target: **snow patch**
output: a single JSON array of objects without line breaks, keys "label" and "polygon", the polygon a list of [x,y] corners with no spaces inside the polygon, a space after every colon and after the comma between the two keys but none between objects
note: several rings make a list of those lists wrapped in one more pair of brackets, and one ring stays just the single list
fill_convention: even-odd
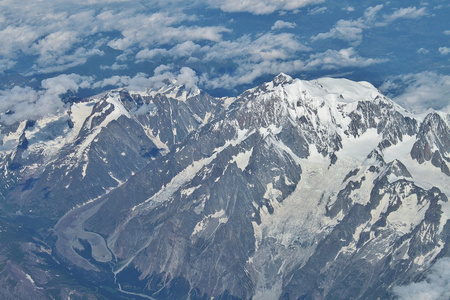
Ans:
[{"label": "snow patch", "polygon": [[193,236],[200,233],[205,230],[206,226],[210,223],[212,219],[217,219],[218,223],[217,227],[228,222],[228,218],[225,213],[225,210],[221,209],[221,210],[209,215],[205,216],[201,221],[197,223],[191,235],[192,236]]},{"label": "snow patch", "polygon": [[193,187],[182,190],[181,191],[181,195],[187,197],[188,197],[196,190],[202,186],[200,185]]},{"label": "snow patch", "polygon": [[169,148],[166,143],[162,142],[159,135],[160,135],[160,131],[158,131],[157,136],[153,135],[153,132],[151,128],[147,126],[143,126],[144,130],[147,136],[158,148],[163,150],[162,153],[163,155],[169,152],[170,151]]},{"label": "snow patch", "polygon": [[276,200],[282,197],[282,192],[279,190],[273,187],[273,183],[271,182],[267,184],[265,193],[263,197],[265,199],[272,200]]},{"label": "snow patch", "polygon": [[108,172],[109,176],[113,179],[119,184],[117,185],[121,185],[125,182],[120,180],[121,179],[116,178],[112,172]]},{"label": "snow patch", "polygon": [[396,231],[403,235],[410,232],[424,219],[427,210],[429,206],[429,201],[424,201],[423,203],[419,203],[418,198],[416,194],[413,194],[408,197],[402,199],[402,203],[400,207],[395,211],[389,214],[387,218],[387,227],[392,228]]},{"label": "snow patch", "polygon": [[[382,136],[377,133],[377,129],[371,128],[358,137],[351,136],[347,137],[342,140],[342,149],[341,149],[335,153],[339,160],[340,159],[347,161],[348,164],[353,165],[359,165],[358,161],[359,162],[366,160],[367,156],[375,149],[382,140]],[[367,162],[370,164],[372,162]]]},{"label": "snow patch", "polygon": [[232,163],[236,162],[238,168],[244,171],[247,166],[248,166],[250,158],[253,152],[253,148],[251,149],[240,153],[235,156],[233,156],[231,161],[229,162]]},{"label": "snow patch", "polygon": [[259,130],[259,132],[262,136],[264,138],[268,136],[270,134],[275,135],[279,134],[282,130],[282,128],[281,126],[277,127],[276,125],[272,124],[268,126],[270,127],[264,128],[266,127],[261,127]]}]

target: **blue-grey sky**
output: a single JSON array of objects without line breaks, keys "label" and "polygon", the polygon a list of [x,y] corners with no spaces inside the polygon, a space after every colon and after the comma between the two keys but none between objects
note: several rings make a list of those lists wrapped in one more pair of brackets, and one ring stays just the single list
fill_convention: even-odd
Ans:
[{"label": "blue-grey sky", "polygon": [[444,0],[426,1],[393,1],[261,0],[195,0],[190,2],[178,0],[133,1],[129,0],[62,0],[30,1],[0,0],[0,116],[9,110],[18,114],[16,119],[33,118],[52,112],[61,106],[60,98],[67,94],[86,96],[107,89],[122,87],[137,90],[160,87],[167,78],[195,84],[215,96],[235,95],[282,72],[304,80],[327,76],[369,81],[409,110],[422,111],[431,108],[448,110],[450,90],[450,3]]}]

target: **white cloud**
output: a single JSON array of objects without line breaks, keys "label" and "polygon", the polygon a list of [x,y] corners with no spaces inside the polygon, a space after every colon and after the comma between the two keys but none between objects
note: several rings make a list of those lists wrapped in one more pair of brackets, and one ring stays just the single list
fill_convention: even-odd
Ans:
[{"label": "white cloud", "polygon": [[377,6],[367,8],[364,12],[364,18],[365,22],[370,23],[373,21],[378,13],[384,6],[380,4],[381,5],[375,5]]},{"label": "white cloud", "polygon": [[89,88],[93,79],[90,77],[85,76],[81,76],[77,74],[64,74],[52,78],[46,79],[41,82],[41,86],[46,90],[46,95],[61,95],[67,92],[67,91],[71,91],[76,92],[80,88]]},{"label": "white cloud", "polygon": [[352,12],[355,11],[354,7],[348,6],[342,9],[346,11],[348,12]]},{"label": "white cloud", "polygon": [[10,69],[16,64],[16,61],[9,59],[0,59],[0,74],[4,72],[3,71]]},{"label": "white cloud", "polygon": [[396,102],[408,109],[417,112],[423,112],[430,108],[449,111],[450,107],[450,76],[439,74],[432,72],[424,72],[420,73],[395,76],[391,77],[383,83],[380,89],[389,96]]},{"label": "white cloud", "polygon": [[426,276],[426,280],[404,286],[398,286],[393,289],[395,295],[401,300],[407,300],[411,299],[422,300],[431,300],[450,299],[450,258],[442,258],[437,261],[431,269],[429,274]]},{"label": "white cloud", "polygon": [[321,40],[331,38],[340,39],[346,41],[355,46],[359,44],[362,40],[363,29],[366,28],[365,24],[360,20],[353,21],[349,20],[339,20],[332,29],[328,32],[324,33],[319,33],[318,35],[311,37],[312,41]]},{"label": "white cloud", "polygon": [[[0,0],[0,5],[4,10],[0,19],[0,72],[16,66],[28,65],[24,75],[47,74],[54,72],[63,72],[70,68],[94,61],[93,57],[105,55],[104,59],[95,61],[96,65],[101,63],[100,70],[114,70],[119,74],[125,69],[133,70],[131,62],[158,61],[162,59],[166,64],[183,61],[186,66],[208,73],[203,76],[198,73],[199,81],[207,86],[232,87],[242,84],[249,84],[260,76],[276,74],[283,71],[292,73],[304,70],[325,70],[343,67],[359,68],[386,61],[379,59],[361,57],[354,49],[362,40],[364,31],[378,25],[403,18],[418,18],[426,13],[425,9],[412,7],[392,10],[382,16],[381,11],[391,6],[379,5],[367,8],[359,18],[338,21],[330,31],[318,34],[312,40],[335,38],[349,42],[348,49],[335,48],[324,52],[309,55],[304,53],[314,50],[301,42],[302,37],[294,33],[282,33],[276,30],[295,28],[297,23],[284,21],[281,16],[273,25],[270,32],[263,32],[267,27],[235,38],[228,27],[235,24],[219,18],[213,25],[204,25],[214,18],[191,14],[196,10],[186,8],[200,8],[198,12],[207,13],[202,9],[214,7],[227,12],[243,12],[257,14],[269,14],[277,12],[278,16],[298,12],[300,8],[308,6],[303,12],[311,14],[325,12],[324,0],[196,0],[189,2],[178,0],[133,1],[129,0],[94,0],[82,1],[68,0],[28,1],[27,5],[15,0]],[[114,86],[142,88],[159,85],[162,78],[185,79],[189,71],[171,66],[164,71],[155,72],[154,77],[141,73],[135,75],[112,77],[96,83],[98,87]],[[17,64],[23,56],[33,61]],[[350,6],[343,8],[349,12],[356,10]],[[103,50],[108,46],[119,51]],[[223,76],[223,68],[231,74]],[[111,61],[111,52],[117,57]],[[212,80],[211,84],[206,82],[205,78]],[[444,46],[441,52],[447,52]]]},{"label": "white cloud", "polygon": [[31,46],[35,51],[35,52],[40,54],[40,57],[38,59],[38,63],[42,64],[46,64],[50,60],[54,60],[65,53],[72,48],[75,43],[79,42],[78,33],[74,31],[59,31],[48,34],[45,38],[40,40],[36,43]]},{"label": "white cloud", "polygon": [[231,31],[223,26],[204,26],[206,27],[194,26],[178,25],[185,21],[189,21],[189,16],[181,13],[171,14],[165,12],[148,15],[140,14],[130,11],[114,13],[109,11],[100,14],[98,17],[109,30],[116,30],[121,32],[122,37],[112,40],[108,44],[111,48],[119,50],[124,50],[129,48],[135,44],[142,48],[151,46],[173,44],[180,43],[186,41],[198,41],[203,40],[217,42],[222,40],[222,34]]},{"label": "white cloud", "polygon": [[448,47],[441,47],[438,49],[440,54],[442,55],[446,55],[450,53],[450,48]]},{"label": "white cloud", "polygon": [[96,55],[100,54],[98,47],[101,45],[85,43],[84,46],[93,46],[93,48],[85,49],[79,45],[83,39],[96,32],[98,28],[93,16],[94,12],[90,10],[79,12],[73,7],[70,8],[74,11],[72,14],[68,12],[56,12],[54,7],[50,5],[51,1],[35,3],[31,2],[24,5],[17,2],[2,1],[2,5],[6,3],[5,10],[8,17],[5,22],[3,29],[0,29],[0,54],[6,57],[11,61],[15,62],[21,59],[21,55],[26,55],[37,56],[33,69],[41,73],[42,69],[48,69],[48,72],[63,70],[68,68],[85,62],[90,55]]},{"label": "white cloud", "polygon": [[430,51],[424,48],[421,48],[416,51],[418,54],[428,54],[429,52]]},{"label": "white cloud", "polygon": [[43,80],[41,84],[42,90],[37,91],[29,87],[22,87],[16,86],[8,90],[0,91],[0,121],[6,124],[11,124],[15,122],[31,119],[35,119],[44,116],[53,114],[63,109],[64,105],[60,97],[69,91],[77,92],[79,88],[87,88],[91,86],[92,78],[75,74],[67,74]]},{"label": "white cloud", "polygon": [[355,20],[345,20],[341,19],[329,31],[325,33],[321,33],[311,38],[313,41],[325,39],[332,38],[340,39],[348,42],[354,46],[359,45],[362,39],[363,30],[369,28],[373,22],[373,20],[380,9],[381,10],[383,7],[383,5],[379,5],[367,8],[364,13],[364,16],[359,18]]},{"label": "white cloud", "polygon": [[183,85],[186,89],[190,90],[196,88],[197,86],[198,78],[196,75],[195,71],[187,67],[183,67],[180,71],[180,74],[178,74],[176,81],[178,85]]},{"label": "white cloud", "polygon": [[[18,59],[24,55],[36,56],[32,70],[37,73],[61,72],[69,68],[85,63],[89,56],[103,54],[99,47],[107,45],[115,49],[125,52],[131,49],[137,50],[150,49],[167,45],[171,46],[188,41],[203,41],[218,42],[222,40],[222,35],[231,31],[227,28],[222,26],[195,26],[196,16],[183,13],[180,9],[160,10],[155,13],[155,7],[169,5],[160,1],[156,1],[149,10],[146,3],[137,4],[133,1],[107,0],[94,0],[82,3],[70,0],[60,1],[55,5],[54,1],[46,1],[30,2],[25,5],[16,1],[0,0],[0,4],[4,9],[5,18],[0,26],[0,57],[0,72],[14,66]],[[178,0],[168,1],[180,8],[189,6]]]},{"label": "white cloud", "polygon": [[126,64],[120,64],[116,62],[111,65],[112,66],[101,65],[100,68],[102,70],[111,70],[115,71],[120,70],[124,70],[128,68],[128,65]]},{"label": "white cloud", "polygon": [[276,11],[282,10],[293,11],[305,6],[310,5],[318,4],[324,2],[324,0],[285,0],[281,1],[263,0],[206,0],[212,6],[220,9],[226,12],[247,12],[258,15],[270,14]]},{"label": "white cloud", "polygon": [[295,28],[296,26],[296,24],[292,22],[286,22],[281,20],[277,20],[271,28],[271,30],[277,30],[285,28]]},{"label": "white cloud", "polygon": [[327,12],[327,7],[316,7],[308,11],[309,16],[310,15],[314,15],[324,13],[326,10]]},{"label": "white cloud", "polygon": [[92,88],[125,88],[131,91],[143,91],[157,89],[167,85],[170,82],[179,85],[183,85],[188,89],[192,89],[196,87],[199,79],[196,75],[195,71],[187,67],[183,67],[177,71],[174,70],[174,66],[170,65],[161,65],[154,69],[154,75],[150,76],[144,73],[139,73],[132,77],[128,76],[118,76],[118,75],[106,78],[92,84]]},{"label": "white cloud", "polygon": [[147,60],[151,60],[156,57],[159,56],[169,56],[170,51],[166,49],[160,48],[157,48],[153,49],[146,49],[139,51],[136,55],[137,62],[141,62]]},{"label": "white cloud", "polygon": [[186,42],[179,44],[168,50],[163,48],[146,49],[139,51],[136,55],[137,62],[141,62],[147,60],[151,60],[156,57],[160,56],[181,57],[190,57],[195,53],[200,51],[202,47],[195,43],[191,41],[186,41]]},{"label": "white cloud", "polygon": [[314,69],[318,68],[327,70],[328,69],[335,69],[351,67],[355,67],[360,68],[369,66],[375,64],[386,62],[388,60],[384,59],[364,58],[357,54],[353,47],[349,48],[338,50],[328,50],[323,53],[315,54],[311,55],[308,61],[305,66],[305,69]]},{"label": "white cloud", "polygon": [[213,60],[234,59],[237,63],[244,62],[259,62],[265,60],[283,60],[296,57],[299,52],[310,51],[311,49],[298,41],[294,34],[286,33],[274,34],[272,33],[267,33],[253,40],[250,36],[246,35],[234,41],[223,41],[205,49],[207,52],[204,58],[206,61]]},{"label": "white cloud", "polygon": [[394,11],[392,14],[388,15],[384,15],[384,19],[385,19],[383,23],[380,23],[380,25],[386,25],[395,21],[399,19],[416,19],[421,17],[427,15],[425,7],[418,8],[414,7],[409,7],[405,8],[400,8]]},{"label": "white cloud", "polygon": [[450,35],[450,30],[445,30],[444,33],[446,35]]},{"label": "white cloud", "polygon": [[34,41],[39,37],[39,35],[32,26],[26,25],[18,26],[10,25],[0,31],[0,55],[6,57],[10,57],[15,58],[19,51],[26,53],[30,51],[29,49]]},{"label": "white cloud", "polygon": [[332,38],[343,40],[349,42],[351,46],[356,46],[360,44],[362,40],[364,30],[366,30],[377,26],[382,27],[386,26],[400,19],[415,19],[427,15],[425,7],[420,8],[412,7],[395,9],[393,13],[386,15],[386,13],[380,21],[379,12],[385,7],[382,4],[367,8],[364,12],[363,16],[355,20],[346,20],[342,19],[337,22],[328,32],[322,33],[312,37],[311,40],[314,41]]},{"label": "white cloud", "polygon": [[27,76],[32,75],[35,73],[42,74],[58,72],[62,72],[72,67],[85,64],[90,57],[96,55],[100,56],[104,55],[104,52],[98,49],[92,49],[88,50],[82,47],[77,49],[72,53],[56,57],[52,62],[47,65],[35,64],[32,68],[36,71],[26,74]]}]

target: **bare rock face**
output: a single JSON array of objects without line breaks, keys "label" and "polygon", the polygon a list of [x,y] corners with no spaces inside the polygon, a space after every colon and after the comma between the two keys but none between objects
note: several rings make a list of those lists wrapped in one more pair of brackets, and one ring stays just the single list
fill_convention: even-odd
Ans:
[{"label": "bare rock face", "polygon": [[411,157],[420,163],[424,163],[426,161],[431,161],[432,165],[440,169],[445,175],[450,176],[450,172],[449,168],[450,162],[450,155],[449,151],[450,147],[450,127],[448,114],[430,113],[426,117],[420,126],[416,141],[411,151]]},{"label": "bare rock face", "polygon": [[[71,104],[66,114],[48,119],[1,127],[4,138],[1,147],[1,207],[11,215],[21,215],[32,220],[39,215],[43,222],[30,232],[29,246],[44,248],[47,260],[31,269],[52,270],[58,266],[58,276],[70,271],[76,279],[55,281],[55,275],[39,281],[31,274],[36,289],[22,285],[4,290],[6,294],[21,293],[37,299],[49,296],[48,290],[64,295],[105,298],[206,299],[345,299],[390,298],[394,287],[418,280],[439,257],[448,256],[450,175],[449,169],[450,135],[448,113],[431,113],[422,120],[401,109],[368,83],[326,78],[304,82],[281,73],[273,80],[233,98],[214,98],[196,89],[187,90],[174,86],[143,93],[114,91]],[[26,259],[17,258],[4,265],[9,266],[2,282],[18,281],[13,265],[27,275]],[[21,254],[34,252],[14,239],[13,245],[21,245]],[[85,288],[73,291],[71,285]],[[10,224],[19,224],[16,216]]]}]

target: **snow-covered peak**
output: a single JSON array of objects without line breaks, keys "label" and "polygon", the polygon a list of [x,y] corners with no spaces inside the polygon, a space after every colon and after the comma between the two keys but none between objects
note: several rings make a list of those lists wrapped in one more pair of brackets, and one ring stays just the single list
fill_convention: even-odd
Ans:
[{"label": "snow-covered peak", "polygon": [[308,81],[297,79],[293,79],[288,75],[281,73],[271,81],[264,84],[257,88],[248,90],[240,96],[249,101],[248,108],[253,111],[271,109],[262,103],[274,102],[272,109],[282,113],[287,113],[294,118],[299,117],[307,112],[318,115],[318,111],[324,110],[333,117],[339,119],[343,116],[337,116],[347,114],[357,109],[359,102],[385,101],[391,109],[400,110],[392,101],[382,95],[374,86],[367,82],[357,82],[345,79],[325,78]]},{"label": "snow-covered peak", "polygon": [[310,107],[322,107],[325,105],[330,107],[345,106],[347,112],[351,111],[357,107],[357,103],[361,101],[373,101],[376,99],[383,99],[391,104],[390,105],[399,111],[404,112],[404,110],[382,95],[372,84],[363,81],[357,82],[346,79],[326,78],[322,78],[310,81],[295,79],[283,73],[275,77],[272,81],[266,83],[257,88],[251,89],[242,94],[244,98],[253,99],[258,98],[263,99],[272,98],[281,100],[285,102],[289,105],[298,106],[299,102],[306,104]]},{"label": "snow-covered peak", "polygon": [[293,80],[286,85],[274,87],[274,90],[280,92],[284,93],[287,98],[292,101],[296,101],[300,99],[304,100],[308,99],[310,100],[319,99],[318,105],[324,101],[331,105],[355,103],[361,101],[370,101],[383,96],[374,86],[366,82],[356,82],[346,79],[324,78],[310,81],[305,81],[298,79]]},{"label": "snow-covered peak", "polygon": [[278,85],[288,84],[292,83],[293,79],[292,77],[286,74],[282,73],[281,73],[275,77],[272,81],[274,86],[280,86]]},{"label": "snow-covered peak", "polygon": [[326,78],[320,78],[320,79],[313,81],[323,89],[331,94],[339,95],[338,100],[339,102],[348,103],[360,101],[372,100],[379,96],[383,96],[373,85],[365,81],[357,82],[346,79]]},{"label": "snow-covered peak", "polygon": [[158,94],[164,94],[166,97],[175,99],[181,101],[185,101],[190,98],[194,97],[200,94],[200,90],[197,86],[193,86],[189,87],[185,85],[179,85],[176,81],[172,81],[165,86],[157,90],[150,91],[149,94],[151,96],[155,96]]}]

